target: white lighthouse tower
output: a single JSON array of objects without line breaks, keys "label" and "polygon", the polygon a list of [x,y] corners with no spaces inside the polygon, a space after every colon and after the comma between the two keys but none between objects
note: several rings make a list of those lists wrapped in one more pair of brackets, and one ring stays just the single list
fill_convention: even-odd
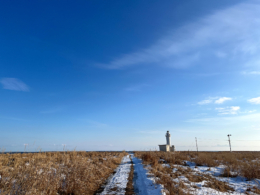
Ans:
[{"label": "white lighthouse tower", "polygon": [[175,151],[175,147],[173,144],[171,147],[171,138],[170,140],[171,134],[168,132],[170,131],[167,131],[165,137],[166,135],[166,144],[164,145],[159,145],[160,152],[161,151],[170,152],[174,152]]},{"label": "white lighthouse tower", "polygon": [[165,136],[166,136],[166,145],[171,145],[171,140],[170,139],[171,135],[170,134],[168,130]]}]

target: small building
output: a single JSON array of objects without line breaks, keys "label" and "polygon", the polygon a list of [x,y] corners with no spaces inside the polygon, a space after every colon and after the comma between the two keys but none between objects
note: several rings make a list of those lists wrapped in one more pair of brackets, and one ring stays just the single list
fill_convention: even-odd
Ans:
[{"label": "small building", "polygon": [[174,152],[175,151],[175,147],[173,144],[171,147],[171,142],[170,138],[171,136],[168,130],[165,136],[166,136],[166,144],[164,145],[159,145],[159,149],[160,151],[169,152]]}]

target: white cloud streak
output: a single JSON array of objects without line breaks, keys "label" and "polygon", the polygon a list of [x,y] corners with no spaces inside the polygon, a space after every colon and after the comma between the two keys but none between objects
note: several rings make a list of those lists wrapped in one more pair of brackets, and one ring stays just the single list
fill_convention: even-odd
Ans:
[{"label": "white cloud streak", "polygon": [[248,102],[252,103],[253,104],[260,104],[260,97],[256,97],[258,98],[253,98],[248,100]]},{"label": "white cloud streak", "polygon": [[131,66],[134,66],[146,64],[157,64],[177,68],[185,68],[197,64],[202,61],[205,56],[211,56],[211,65],[214,61],[213,58],[220,59],[226,59],[233,60],[233,63],[238,66],[238,61],[241,65],[252,66],[255,62],[260,60],[258,54],[260,51],[260,6],[259,1],[250,1],[246,3],[242,3],[222,10],[217,11],[214,13],[173,31],[156,42],[149,47],[130,53],[125,54],[116,58],[108,63],[99,65],[105,68],[112,69],[119,69]]},{"label": "white cloud streak", "polygon": [[250,125],[251,126],[253,125],[257,127],[260,127],[260,122],[259,117],[260,119],[260,113],[252,113],[254,114],[235,115],[227,115],[219,117],[213,117],[194,119],[190,119],[185,121],[185,122],[202,124],[206,125],[215,126],[223,126],[227,127],[229,125],[234,126],[234,127],[238,125],[239,126],[246,126]]},{"label": "white cloud streak", "polygon": [[56,107],[58,108],[54,108],[47,110],[42,111],[39,113],[44,114],[49,114],[56,113],[60,112],[64,110],[64,107]]},{"label": "white cloud streak", "polygon": [[207,99],[203,100],[197,103],[200,105],[211,104],[209,103],[221,104],[225,102],[225,101],[232,100],[232,98],[228,97],[210,97]]},{"label": "white cloud streak", "polygon": [[142,89],[149,86],[150,85],[144,84],[140,84],[138,85],[137,85],[125,88],[124,90],[128,92],[137,92],[142,91]]},{"label": "white cloud streak", "polygon": [[226,97],[222,97],[218,99],[215,101],[215,104],[221,104],[225,102],[225,101],[232,100],[232,98]]},{"label": "white cloud streak", "polygon": [[203,100],[197,103],[200,105],[203,105],[212,103],[214,101],[211,99],[205,99],[207,100]]},{"label": "white cloud streak", "polygon": [[249,75],[260,75],[260,71],[243,71],[242,74]]},{"label": "white cloud streak", "polygon": [[237,114],[240,109],[240,107],[238,106],[229,106],[231,107],[220,108],[216,108],[216,109],[219,113],[220,114]]},{"label": "white cloud streak", "polygon": [[110,127],[108,126],[110,125],[106,124],[96,121],[85,119],[79,119],[79,120],[83,121],[82,120],[88,124],[87,126],[95,128],[105,128]]},{"label": "white cloud streak", "polygon": [[16,78],[2,78],[0,81],[0,82],[2,85],[4,89],[19,91],[29,91],[29,87],[23,82],[20,80]]}]

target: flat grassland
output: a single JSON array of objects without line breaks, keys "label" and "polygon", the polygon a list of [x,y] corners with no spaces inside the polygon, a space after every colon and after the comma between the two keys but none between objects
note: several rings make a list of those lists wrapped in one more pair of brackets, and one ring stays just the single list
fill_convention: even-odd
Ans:
[{"label": "flat grassland", "polygon": [[148,165],[147,167],[152,174],[157,178],[156,182],[163,185],[166,194],[260,194],[259,186],[260,172],[260,152],[198,152],[177,152],[173,153],[167,152],[159,152],[149,151],[147,152],[135,152],[135,156],[143,160],[143,164]]},{"label": "flat grassland", "polygon": [[15,194],[19,195],[28,194],[47,194],[54,195],[61,194],[59,195],[88,194],[94,194],[106,180],[110,176],[126,154],[125,152],[77,152],[50,152],[28,153],[4,154],[0,154],[0,194]]},{"label": "flat grassland", "polygon": [[[121,172],[128,181],[126,188],[126,194],[133,194],[135,193],[133,184],[136,180],[134,172],[137,173],[136,166],[144,166],[148,171],[146,180],[150,178],[158,184],[161,184],[162,190],[166,195],[181,194],[245,194],[260,194],[260,152],[188,152],[190,151],[177,152],[135,151],[134,156],[141,159],[141,164],[131,164],[131,173]],[[25,195],[45,194],[56,195],[92,195],[102,191],[102,186],[112,174],[122,161],[122,158],[128,154],[125,152],[75,152],[48,152],[30,153],[0,154],[0,194]]]}]

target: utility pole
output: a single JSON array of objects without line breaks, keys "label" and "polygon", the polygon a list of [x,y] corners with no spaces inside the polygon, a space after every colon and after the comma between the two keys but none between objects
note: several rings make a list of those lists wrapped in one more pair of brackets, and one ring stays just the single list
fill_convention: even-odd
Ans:
[{"label": "utility pole", "polygon": [[228,136],[228,139],[230,148],[230,152],[232,152],[231,149],[231,143],[230,138],[231,134],[226,135]]},{"label": "utility pole", "polygon": [[30,145],[28,144],[24,144],[25,148],[24,147],[24,152],[26,152],[26,146]]},{"label": "utility pole", "polygon": [[197,142],[197,138],[195,137],[196,144],[197,152],[198,154],[198,147]]}]

